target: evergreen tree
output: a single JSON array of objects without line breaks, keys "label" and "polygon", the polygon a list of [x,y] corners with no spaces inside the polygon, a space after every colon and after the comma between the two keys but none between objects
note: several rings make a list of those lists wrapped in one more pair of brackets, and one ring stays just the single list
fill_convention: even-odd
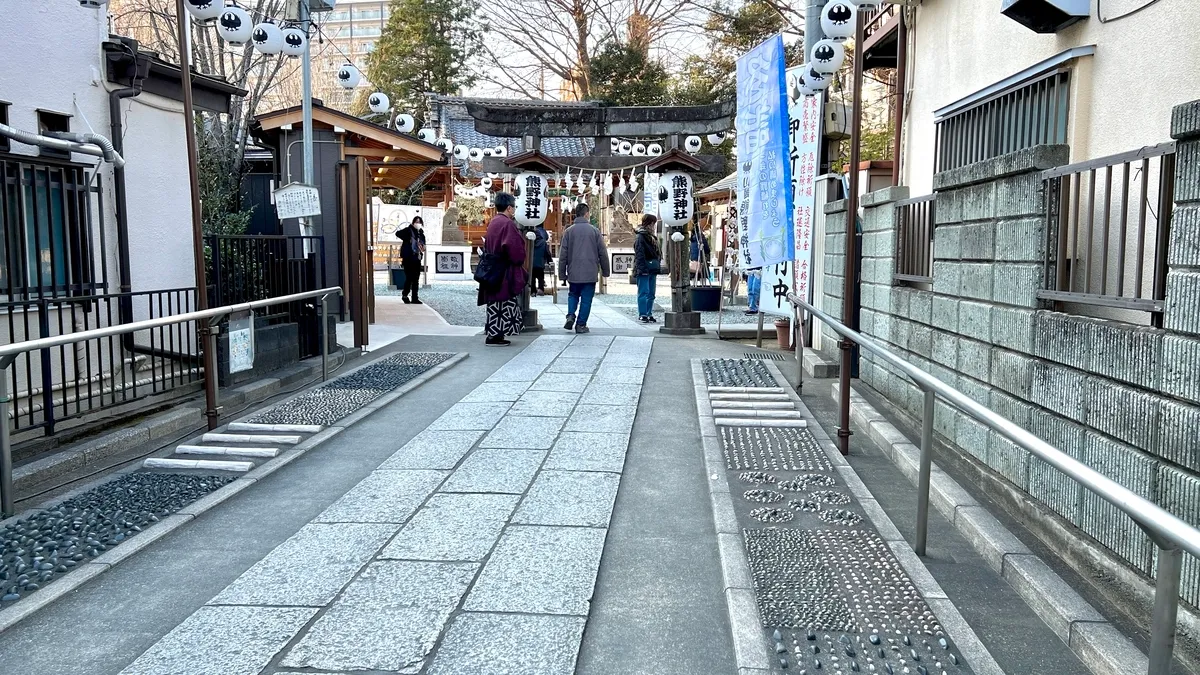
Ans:
[{"label": "evergreen tree", "polygon": [[591,99],[618,106],[654,106],[667,104],[670,83],[670,78],[662,64],[649,58],[647,51],[630,45],[613,41],[607,44],[591,59]]},{"label": "evergreen tree", "polygon": [[387,94],[398,111],[410,112],[422,123],[424,114],[423,93],[454,94],[473,83],[474,76],[468,65],[468,57],[473,54],[478,41],[478,33],[474,27],[473,4],[465,0],[392,0],[388,22],[374,50],[367,58],[367,77],[377,90]]}]

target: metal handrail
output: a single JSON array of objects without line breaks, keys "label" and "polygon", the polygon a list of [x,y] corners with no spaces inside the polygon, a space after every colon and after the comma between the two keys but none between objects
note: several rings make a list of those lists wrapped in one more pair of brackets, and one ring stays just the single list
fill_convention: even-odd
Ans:
[{"label": "metal handrail", "polygon": [[[232,313],[319,297],[321,301],[321,322],[322,376],[325,380],[328,375],[327,300],[329,296],[343,294],[341,287],[330,287],[322,289],[208,309],[26,341],[0,346],[0,517],[13,516],[15,501],[13,488],[11,443],[8,416],[9,399],[7,369],[20,354],[53,347],[193,321],[204,322],[201,330],[204,340],[204,350],[216,351],[216,332],[210,328]],[[212,377],[214,373],[206,373],[206,377]]]},{"label": "metal handrail", "polygon": [[799,313],[804,312],[820,320],[842,336],[897,368],[915,382],[924,391],[924,404],[918,488],[918,511],[915,550],[918,555],[925,555],[928,527],[928,512],[935,397],[940,397],[1015,444],[1046,462],[1129,516],[1153,541],[1159,549],[1148,672],[1152,675],[1169,675],[1175,636],[1183,550],[1200,558],[1200,531],[1159,506],[1066,454],[924,371],[867,337],[847,327],[794,294],[788,293],[788,299]]}]

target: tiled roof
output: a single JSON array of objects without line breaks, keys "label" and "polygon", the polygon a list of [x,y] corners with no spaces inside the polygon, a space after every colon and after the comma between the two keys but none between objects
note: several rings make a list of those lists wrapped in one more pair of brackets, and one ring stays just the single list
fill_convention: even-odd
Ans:
[{"label": "tiled roof", "polygon": [[696,193],[698,196],[703,195],[729,191],[735,189],[738,175],[734,172]]}]

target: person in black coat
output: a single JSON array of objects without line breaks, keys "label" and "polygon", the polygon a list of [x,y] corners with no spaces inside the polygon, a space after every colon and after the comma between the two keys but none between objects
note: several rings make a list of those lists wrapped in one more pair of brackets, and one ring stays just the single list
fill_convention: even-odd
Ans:
[{"label": "person in black coat", "polygon": [[423,229],[423,219],[419,216],[415,216],[409,226],[398,231],[397,236],[401,242],[401,257],[402,267],[405,273],[405,282],[402,292],[402,301],[407,304],[422,304],[418,296],[421,275],[426,244],[426,239]]},{"label": "person in black coat", "polygon": [[656,289],[656,278],[662,271],[661,252],[655,230],[657,219],[654,215],[646,214],[642,218],[634,244],[634,275],[637,281],[639,321],[643,323],[657,323],[653,311]]},{"label": "person in black coat", "polygon": [[548,243],[549,239],[549,234],[543,224],[538,224],[534,230],[535,238],[533,248],[531,286],[531,292],[535,295],[545,295],[545,268],[553,262]]}]

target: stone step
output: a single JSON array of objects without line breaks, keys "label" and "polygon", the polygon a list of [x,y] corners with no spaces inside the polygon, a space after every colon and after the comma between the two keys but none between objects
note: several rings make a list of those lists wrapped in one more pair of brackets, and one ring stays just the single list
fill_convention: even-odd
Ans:
[{"label": "stone step", "polygon": [[713,402],[713,406],[718,406],[723,409],[754,410],[795,410],[794,406],[792,402],[776,401],[735,401],[720,400]]},{"label": "stone step", "polygon": [[729,418],[741,417],[762,418],[791,419],[802,419],[803,417],[799,411],[793,410],[754,410],[714,408],[713,413],[714,417]]},{"label": "stone step", "polygon": [[717,386],[709,386],[707,390],[711,393],[769,393],[774,394],[783,393],[787,393],[785,389],[780,387],[739,387]]},{"label": "stone step", "polygon": [[724,393],[718,393],[709,395],[710,401],[791,401],[791,397],[787,393],[774,394],[770,393],[764,394]]},{"label": "stone step", "polygon": [[219,433],[209,432],[202,435],[202,442],[207,443],[236,443],[259,444],[288,445],[294,445],[301,442],[301,437],[297,435],[272,435],[238,434]]},{"label": "stone step", "polygon": [[243,473],[251,470],[254,466],[254,462],[243,461],[197,460],[191,460],[168,458],[149,458],[143,461],[143,468],[151,469],[222,471]]},{"label": "stone step", "polygon": [[803,419],[772,419],[741,417],[718,417],[713,420],[717,426],[763,427],[807,428],[807,421]]},{"label": "stone step", "polygon": [[287,424],[265,424],[238,422],[234,422],[227,425],[227,431],[234,432],[290,433],[313,434],[320,432],[324,428],[319,425]]},{"label": "stone step", "polygon": [[180,445],[175,450],[175,454],[192,455],[222,455],[261,458],[275,458],[278,454],[280,449],[272,447],[244,447],[222,446],[188,445]]}]

